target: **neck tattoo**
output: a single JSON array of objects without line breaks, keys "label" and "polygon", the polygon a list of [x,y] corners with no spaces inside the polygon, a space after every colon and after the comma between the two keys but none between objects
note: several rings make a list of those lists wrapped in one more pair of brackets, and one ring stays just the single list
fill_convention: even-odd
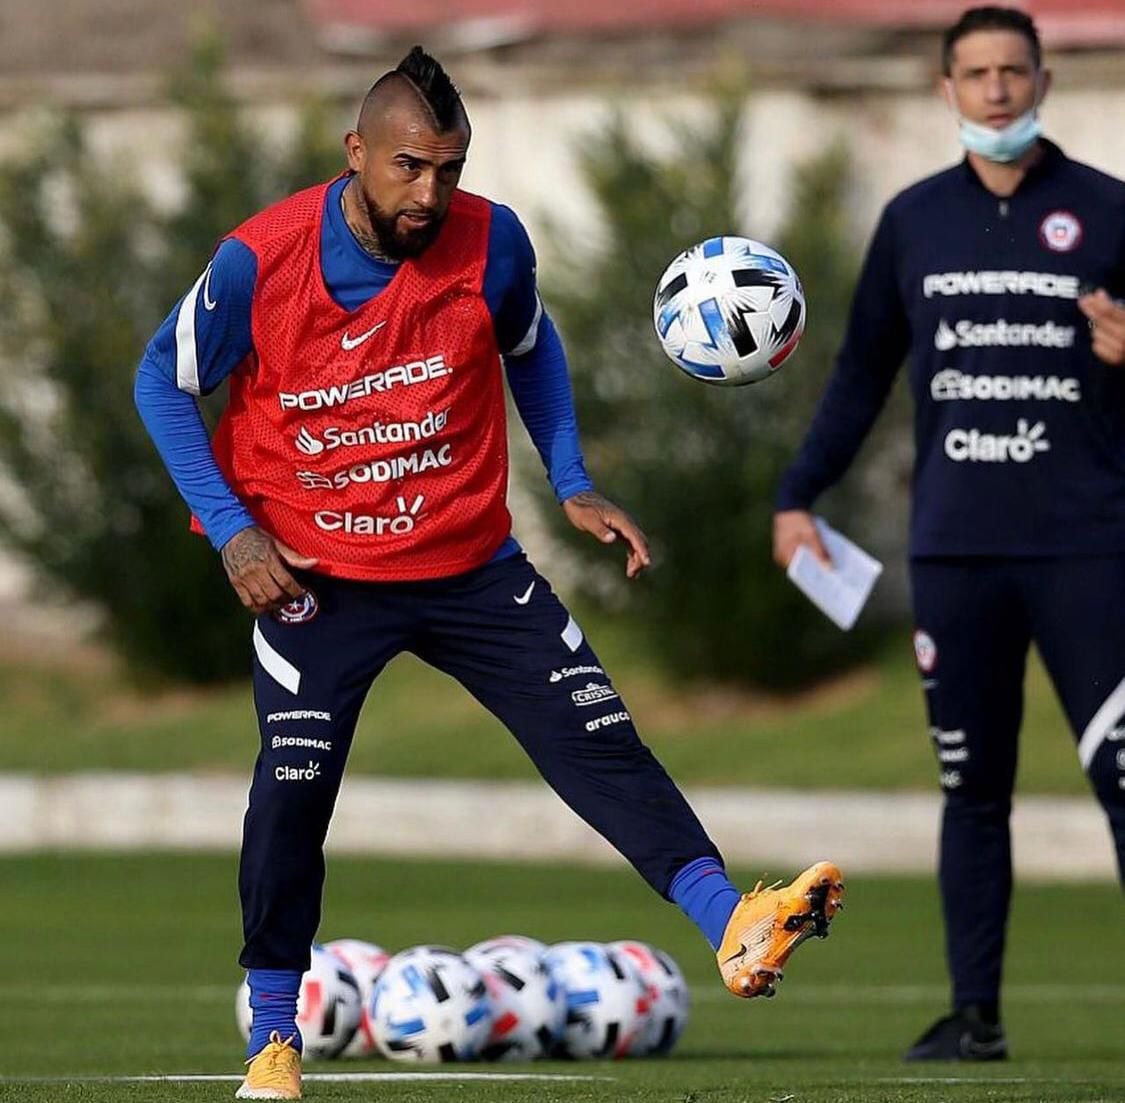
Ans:
[{"label": "neck tattoo", "polygon": [[[392,258],[388,257],[383,250],[378,239],[372,231],[361,224],[359,218],[349,212],[348,196],[354,184],[354,178],[345,188],[341,196],[341,210],[348,226],[360,247],[372,258],[385,262],[393,262]],[[352,204],[362,206],[356,198]],[[365,217],[364,222],[370,222]]]}]

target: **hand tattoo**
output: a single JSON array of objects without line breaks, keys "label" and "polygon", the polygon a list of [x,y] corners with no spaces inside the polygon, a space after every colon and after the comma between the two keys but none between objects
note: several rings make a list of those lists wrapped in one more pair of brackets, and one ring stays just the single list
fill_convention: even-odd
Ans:
[{"label": "hand tattoo", "polygon": [[580,492],[568,500],[569,502],[582,507],[589,507],[597,509],[603,509],[612,505],[605,497],[596,491],[589,490]]},{"label": "hand tattoo", "polygon": [[259,527],[250,527],[238,533],[225,544],[221,551],[221,559],[229,577],[239,577],[250,564],[268,562],[272,539]]}]

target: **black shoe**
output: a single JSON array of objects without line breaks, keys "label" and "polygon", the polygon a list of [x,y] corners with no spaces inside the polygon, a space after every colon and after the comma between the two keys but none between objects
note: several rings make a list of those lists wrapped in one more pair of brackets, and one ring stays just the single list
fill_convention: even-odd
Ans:
[{"label": "black shoe", "polygon": [[924,1033],[904,1055],[904,1061],[990,1061],[1007,1059],[1008,1055],[1006,1039],[1001,1025],[983,1022],[976,1007],[966,1007],[938,1020]]}]

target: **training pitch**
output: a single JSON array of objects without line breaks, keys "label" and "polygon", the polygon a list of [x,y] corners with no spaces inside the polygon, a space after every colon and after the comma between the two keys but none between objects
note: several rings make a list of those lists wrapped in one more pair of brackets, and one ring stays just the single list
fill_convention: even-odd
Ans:
[{"label": "training pitch", "polygon": [[[850,878],[848,905],[826,943],[811,942],[795,954],[777,1000],[745,1003],[725,995],[706,944],[678,911],[654,898],[630,871],[331,859],[322,938],[358,936],[394,950],[426,941],[463,947],[487,936],[518,931],[546,940],[632,937],[655,942],[677,957],[691,984],[694,1003],[689,1027],[672,1057],[646,1061],[419,1067],[380,1061],[307,1063],[306,1100],[384,1100],[393,1103],[658,1100],[679,1103],[873,1103],[901,1101],[1090,1103],[1125,1099],[1125,967],[1120,890],[1114,885],[1022,886],[1017,892],[1009,940],[1005,1019],[1014,1060],[990,1066],[904,1065],[898,1054],[945,1006],[938,901],[932,878]],[[236,1086],[242,1052],[233,1013],[239,928],[233,855],[13,856],[0,861],[0,1101],[229,1100]],[[766,865],[739,878],[788,877],[795,871]]]}]

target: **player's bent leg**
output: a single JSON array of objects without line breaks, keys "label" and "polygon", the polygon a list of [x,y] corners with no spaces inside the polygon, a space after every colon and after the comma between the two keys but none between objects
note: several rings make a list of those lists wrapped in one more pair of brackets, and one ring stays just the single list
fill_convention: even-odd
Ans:
[{"label": "player's bent leg", "polygon": [[247,1062],[247,1071],[242,1084],[236,1092],[236,1099],[296,1100],[302,1098],[301,1073],[301,1055],[294,1045],[295,1037],[284,1038],[276,1030],[264,1046]]},{"label": "player's bent leg", "polygon": [[727,987],[734,995],[746,998],[774,995],[789,956],[809,937],[827,938],[830,922],[843,907],[845,887],[841,870],[830,861],[821,861],[808,868],[788,885],[763,888],[761,881],[752,892],[745,894],[733,912],[716,955],[720,972]]},{"label": "player's bent leg", "polygon": [[[628,709],[582,632],[543,579],[522,557],[480,571],[460,599],[446,608],[440,627],[420,656],[456,678],[513,732],[545,779],[573,811],[612,844],[659,894],[685,906],[672,889],[679,874],[694,865],[711,863],[714,872],[722,873],[720,854],[677,786],[638,736]],[[771,889],[728,904],[723,935],[732,927],[730,917],[756,896],[758,909],[772,901],[790,909],[782,919],[792,929],[770,937],[766,950],[753,939],[745,954],[748,970],[758,963],[776,970],[809,933],[823,933],[838,908],[843,885],[837,869],[828,865],[812,869],[779,897]],[[734,984],[739,995],[759,994],[759,986]],[[708,933],[690,904],[683,909]]]},{"label": "player's bent leg", "polygon": [[721,857],[685,798],[647,747],[638,738],[631,715],[583,633],[541,575],[521,555],[494,563],[451,582],[431,603],[432,629],[418,650],[419,657],[456,678],[514,734],[550,786],[584,820],[624,855],[656,891],[665,897],[676,874],[696,858]]}]

